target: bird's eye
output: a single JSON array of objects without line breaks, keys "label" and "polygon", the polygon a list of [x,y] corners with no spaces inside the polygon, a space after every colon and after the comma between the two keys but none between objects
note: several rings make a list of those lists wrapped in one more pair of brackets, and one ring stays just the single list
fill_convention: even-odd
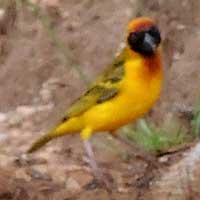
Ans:
[{"label": "bird's eye", "polygon": [[131,46],[138,45],[142,44],[142,43],[144,39],[144,32],[134,32],[130,33],[130,34],[128,38],[128,42],[130,45]]}]

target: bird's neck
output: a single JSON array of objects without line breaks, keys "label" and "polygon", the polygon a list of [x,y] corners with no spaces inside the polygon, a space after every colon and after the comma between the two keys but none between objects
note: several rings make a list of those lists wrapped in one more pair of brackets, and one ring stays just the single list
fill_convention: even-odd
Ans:
[{"label": "bird's neck", "polygon": [[144,70],[148,73],[153,75],[157,73],[162,73],[162,66],[161,57],[162,57],[161,53],[161,49],[159,48],[158,48],[155,54],[149,57],[141,55],[140,54],[135,52],[130,49],[126,49],[126,54],[128,58],[128,59],[132,60],[139,60],[143,63],[140,64],[142,65]]},{"label": "bird's neck", "polygon": [[150,80],[156,78],[162,79],[162,69],[161,56],[160,49],[158,49],[158,52],[154,53],[156,54],[150,57],[145,57],[129,49],[125,49],[126,53],[125,52],[126,58],[125,71],[127,72],[128,76],[132,77],[134,79],[135,76],[141,78],[141,80],[146,79],[146,80]]}]

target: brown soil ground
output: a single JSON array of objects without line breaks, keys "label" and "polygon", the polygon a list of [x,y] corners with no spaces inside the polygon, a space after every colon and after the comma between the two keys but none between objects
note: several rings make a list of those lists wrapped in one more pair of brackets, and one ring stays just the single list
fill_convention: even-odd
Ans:
[{"label": "brown soil ground", "polygon": [[[131,150],[126,158],[124,151],[129,149],[125,146],[119,149],[120,144],[104,134],[95,135],[92,140],[97,159],[102,169],[112,175],[115,188],[111,195],[104,189],[95,184],[89,168],[78,136],[68,136],[53,142],[35,154],[30,156],[23,154],[34,140],[43,132],[53,126],[73,100],[78,97],[87,85],[82,76],[88,81],[92,80],[99,73],[111,62],[122,45],[127,23],[132,17],[144,15],[153,17],[158,23],[162,32],[164,55],[165,78],[163,92],[159,101],[149,116],[150,120],[160,123],[170,117],[178,116],[179,109],[187,109],[191,107],[199,96],[200,76],[200,1],[192,0],[123,0],[98,1],[88,0],[70,0],[66,1],[58,0],[34,0],[35,4],[40,6],[40,11],[34,11],[33,7],[28,7],[20,1],[3,1],[0,10],[0,141],[0,200],[41,200],[45,199],[56,200],[83,200],[87,199],[96,200],[114,199],[119,200],[162,199],[161,195],[157,198],[151,192],[151,186],[161,175],[164,171],[168,171],[171,166],[180,160],[185,151],[170,155],[164,163],[158,159],[155,166],[149,166],[146,162],[131,155]],[[6,10],[5,2],[11,2]],[[81,69],[82,75],[77,72],[77,67]],[[189,199],[200,199],[196,196]]]}]

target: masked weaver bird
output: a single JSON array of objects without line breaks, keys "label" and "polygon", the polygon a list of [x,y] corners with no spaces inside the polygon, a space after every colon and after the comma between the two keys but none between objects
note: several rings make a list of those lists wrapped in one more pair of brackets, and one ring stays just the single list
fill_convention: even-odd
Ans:
[{"label": "masked weaver bird", "polygon": [[89,163],[96,177],[101,179],[101,174],[94,159],[94,155],[90,144],[89,139],[94,132],[107,131],[113,134],[115,130],[122,126],[134,121],[149,111],[160,95],[162,80],[162,73],[161,50],[160,46],[161,38],[159,30],[154,21],[145,17],[133,19],[128,25],[126,40],[126,46],[121,52],[100,76],[95,81],[91,83],[86,92],[69,107],[64,117],[57,126],[45,134],[34,143],[28,151],[30,153],[38,149],[54,138],[70,134],[75,134],[79,133],[84,145],[87,154],[89,158]]}]

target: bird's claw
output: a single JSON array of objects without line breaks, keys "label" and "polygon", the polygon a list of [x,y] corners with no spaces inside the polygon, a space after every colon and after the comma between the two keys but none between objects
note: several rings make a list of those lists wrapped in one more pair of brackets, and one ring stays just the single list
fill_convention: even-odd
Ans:
[{"label": "bird's claw", "polygon": [[110,194],[114,188],[113,182],[114,181],[109,178],[107,178],[103,177],[105,178],[95,178],[85,186],[85,189],[88,190],[92,190],[98,188],[105,188]]}]

